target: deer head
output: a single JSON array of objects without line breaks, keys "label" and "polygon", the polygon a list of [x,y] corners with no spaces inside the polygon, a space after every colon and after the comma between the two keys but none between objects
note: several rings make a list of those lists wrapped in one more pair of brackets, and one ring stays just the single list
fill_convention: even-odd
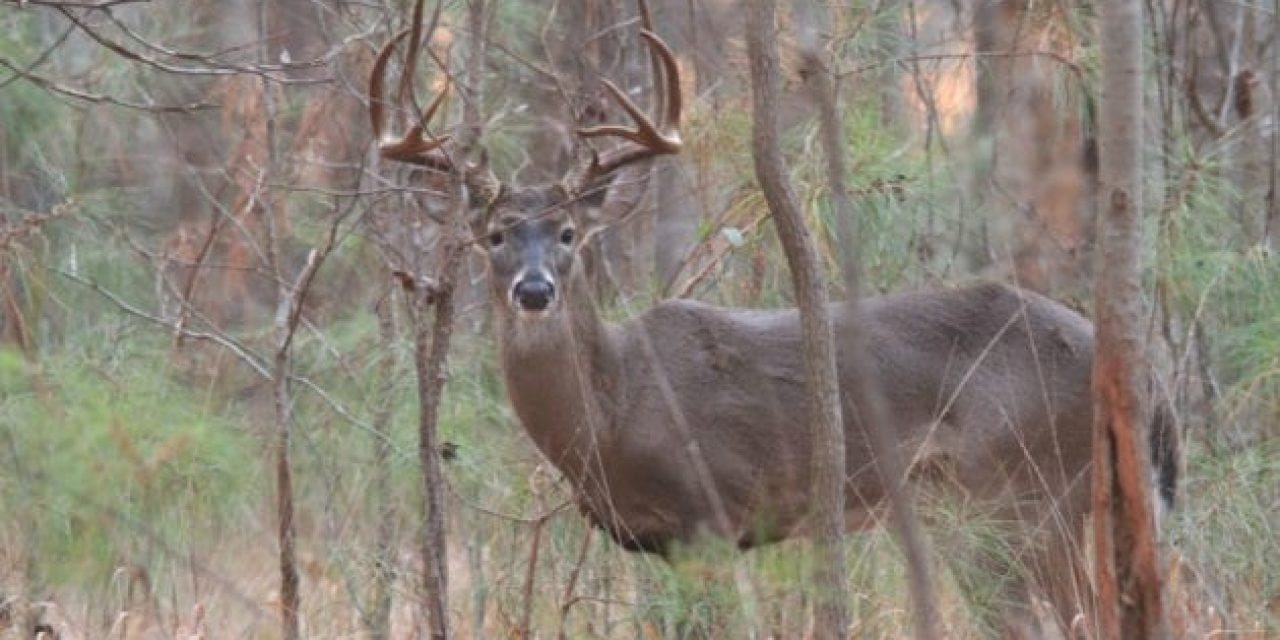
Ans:
[{"label": "deer head", "polygon": [[[387,64],[396,46],[413,28],[399,32],[379,52],[372,71],[369,89],[370,119],[381,157],[459,176],[466,186],[474,242],[487,256],[490,269],[491,295],[520,318],[533,320],[553,317],[562,306],[564,285],[580,265],[578,253],[592,235],[609,224],[590,213],[601,204],[618,170],[667,154],[679,153],[682,143],[678,130],[681,108],[678,65],[668,46],[651,29],[647,12],[642,12],[644,27],[640,34],[649,48],[656,87],[656,122],[611,81],[603,79],[603,86],[633,120],[633,127],[607,125],[578,129],[577,134],[583,141],[578,162],[557,182],[515,188],[499,180],[489,168],[482,151],[479,163],[463,163],[449,144],[449,135],[427,135],[425,130],[443,102],[448,90],[441,91],[420,114],[417,121],[401,136],[385,136],[384,86]],[[585,145],[585,139],[610,138],[622,141],[602,154]],[[408,72],[401,80],[400,95],[405,95]]]}]

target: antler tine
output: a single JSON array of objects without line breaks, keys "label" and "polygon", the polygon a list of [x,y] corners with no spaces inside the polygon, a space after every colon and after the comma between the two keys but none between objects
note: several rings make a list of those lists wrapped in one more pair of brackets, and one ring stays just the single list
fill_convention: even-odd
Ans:
[{"label": "antler tine", "polygon": [[602,157],[592,156],[590,165],[575,172],[569,186],[578,192],[596,179],[610,174],[624,166],[653,156],[678,153],[683,146],[678,127],[682,105],[679,83],[679,69],[674,55],[664,41],[647,28],[640,32],[649,47],[655,69],[661,67],[663,78],[655,78],[662,99],[657,124],[610,80],[603,80],[604,86],[634,122],[634,126],[606,125],[579,129],[578,134],[585,138],[603,137],[607,136],[623,138],[633,144],[620,147]]},{"label": "antler tine", "polygon": [[[667,92],[665,88],[663,64],[658,56],[650,55],[650,78],[655,85],[651,105],[653,109],[665,114],[661,110],[667,103]],[[640,18],[642,31],[656,33],[653,23],[647,0],[637,0],[638,10]],[[661,116],[657,126],[660,128],[672,124]]]},{"label": "antler tine", "polygon": [[[449,140],[449,135],[425,137],[424,132],[426,126],[444,102],[449,89],[448,83],[419,116],[417,121],[399,140],[384,138],[385,118],[385,76],[390,57],[398,43],[415,30],[411,27],[398,32],[380,49],[371,72],[369,90],[369,112],[372,131],[379,144],[379,155],[387,159],[426,166],[444,171],[452,170],[452,162],[437,150]],[[407,86],[407,81],[402,80],[402,86]],[[416,52],[411,51],[409,55],[413,57]]]},{"label": "antler tine", "polygon": [[682,98],[678,64],[674,55],[666,44],[651,31],[646,30],[641,33],[642,37],[646,37],[657,54],[654,64],[655,68],[660,60],[664,73],[664,77],[667,81],[661,87],[663,102],[665,109],[660,120],[660,125],[665,129],[669,129],[679,146],[680,142],[678,129],[682,108]]},{"label": "antler tine", "polygon": [[382,141],[385,122],[384,104],[385,88],[385,76],[387,64],[396,44],[408,34],[407,28],[398,33],[380,48],[371,71],[368,94],[370,123],[375,140]]}]

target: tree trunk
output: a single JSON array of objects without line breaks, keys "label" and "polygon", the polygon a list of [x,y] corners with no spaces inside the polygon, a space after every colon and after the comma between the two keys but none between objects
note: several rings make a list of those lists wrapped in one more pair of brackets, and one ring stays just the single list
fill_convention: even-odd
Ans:
[{"label": "tree trunk", "polygon": [[980,147],[989,140],[990,158],[979,161],[974,177],[975,192],[985,199],[983,208],[996,214],[990,220],[1008,228],[1013,254],[1010,258],[1017,283],[1037,291],[1075,294],[1088,288],[1088,247],[1092,240],[1087,205],[1090,185],[1084,163],[1082,124],[1075,106],[1082,98],[1082,87],[1065,66],[1041,56],[1024,54],[1044,48],[1071,58],[1074,42],[1050,35],[1066,17],[1059,6],[1020,0],[981,0],[974,8],[974,44],[981,57],[975,61],[977,102],[973,133]]},{"label": "tree trunk", "polygon": [[395,324],[395,294],[389,291],[374,309],[378,320],[380,357],[377,367],[379,382],[379,408],[375,411],[372,422],[373,476],[370,500],[376,505],[376,525],[374,547],[374,564],[370,578],[371,584],[369,596],[362,612],[366,631],[372,640],[387,640],[390,636],[390,620],[394,583],[396,576],[396,505],[392,498],[392,482],[393,446],[391,430],[394,391],[398,370],[395,352],[396,331]]},{"label": "tree trunk", "polygon": [[[276,476],[278,561],[281,579],[279,601],[281,612],[281,635],[284,640],[295,640],[300,637],[299,610],[300,603],[299,578],[296,556],[296,529],[294,523],[294,502],[290,456],[290,445],[292,429],[292,403],[289,384],[292,329],[290,325],[295,300],[289,287],[284,265],[282,243],[270,192],[276,160],[274,147],[276,126],[273,88],[265,76],[261,81],[265,141],[265,151],[254,200],[259,202],[266,232],[266,254],[269,270],[275,281],[275,311],[273,324],[274,354],[271,376],[276,427],[276,438],[273,449]],[[259,35],[264,63],[268,58],[266,43],[271,40],[268,36],[268,3],[262,1],[259,6]]]},{"label": "tree trunk", "polygon": [[[445,640],[450,637],[447,600],[448,592],[447,552],[444,483],[437,426],[446,378],[445,367],[453,336],[457,286],[466,255],[469,232],[467,228],[461,174],[452,178],[452,203],[456,210],[447,215],[438,246],[438,264],[434,283],[414,289],[415,363],[420,410],[418,455],[422,473],[425,506],[421,551],[424,574],[424,596],[432,640]],[[467,29],[470,36],[465,61],[466,68],[461,126],[454,135],[459,155],[465,157],[480,135],[483,75],[488,19],[486,0],[469,0]],[[421,24],[422,2],[415,6],[415,24]],[[434,309],[430,327],[426,323],[427,311]]]},{"label": "tree trunk", "polygon": [[[836,334],[846,346],[852,345],[852,360],[858,370],[850,382],[857,414],[845,418],[857,421],[870,436],[880,475],[888,492],[893,521],[908,562],[910,590],[915,608],[916,637],[922,640],[936,637],[938,607],[932,589],[926,549],[916,514],[903,490],[901,479],[906,477],[905,465],[887,430],[888,421],[880,387],[866,363],[863,339],[857,323],[847,323]],[[826,174],[836,221],[840,264],[847,293],[849,310],[856,318],[860,295],[861,267],[855,209],[849,195],[846,180],[847,170],[832,67],[824,57],[819,25],[834,24],[832,14],[820,15],[818,5],[797,2],[794,8],[802,76],[819,118],[819,141],[826,157]],[[844,557],[830,559],[829,565],[844,574]],[[816,482],[842,482],[842,476],[820,476]],[[844,451],[841,445],[839,469],[844,467]]]},{"label": "tree trunk", "polygon": [[832,325],[827,306],[828,296],[812,236],[806,227],[787,174],[778,137],[778,116],[780,85],[774,0],[747,3],[746,32],[753,98],[753,157],[757,175],[788,262],[801,318],[811,436],[814,454],[814,517],[817,534],[817,564],[813,579],[816,589],[816,636],[822,638],[847,638],[849,625],[847,571],[843,553],[845,452]]},{"label": "tree trunk", "polygon": [[[411,291],[417,309],[414,315],[415,327],[415,361],[419,407],[419,462],[421,466],[424,496],[424,518],[421,548],[424,576],[424,596],[430,635],[433,640],[446,640],[449,636],[447,597],[448,583],[443,470],[440,458],[437,426],[445,379],[444,368],[452,339],[455,308],[454,291],[465,248],[461,241],[466,231],[448,227],[443,233],[439,248],[440,260],[437,285],[429,290]],[[428,312],[435,307],[431,323],[427,322]]]},{"label": "tree trunk", "polygon": [[1140,0],[1114,0],[1101,4],[1102,42],[1102,95],[1100,109],[1100,240],[1101,264],[1095,291],[1097,327],[1093,381],[1095,412],[1093,468],[1093,512],[1101,637],[1134,639],[1163,637],[1164,627],[1153,518],[1149,498],[1150,461],[1143,445],[1148,442],[1148,412],[1146,397],[1146,357],[1141,325],[1140,259],[1142,204],[1142,11]]}]

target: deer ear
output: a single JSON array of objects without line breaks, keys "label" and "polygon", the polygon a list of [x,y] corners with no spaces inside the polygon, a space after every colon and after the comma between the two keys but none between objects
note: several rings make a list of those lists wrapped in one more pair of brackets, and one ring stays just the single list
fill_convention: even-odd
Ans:
[{"label": "deer ear", "polygon": [[482,252],[487,252],[487,246],[486,236],[488,232],[489,214],[489,210],[487,206],[476,207],[473,205],[467,212],[467,222],[473,240],[472,246]]},{"label": "deer ear", "polygon": [[483,249],[485,244],[480,240],[488,231],[487,227],[495,204],[502,196],[505,187],[489,167],[487,151],[482,148],[478,162],[468,165],[464,173],[468,210],[468,222],[474,238],[478,239],[474,246]]},{"label": "deer ear", "polygon": [[598,208],[604,203],[613,179],[611,175],[606,175],[593,179],[589,177],[598,162],[598,157],[595,151],[586,145],[578,147],[576,151],[576,160],[573,167],[568,171],[559,184],[559,189],[565,198],[575,201],[574,204],[591,208]]},{"label": "deer ear", "polygon": [[598,180],[582,195],[588,206],[594,225],[604,227],[626,222],[633,214],[641,210],[642,203],[649,188],[652,165],[648,162],[642,162],[636,165],[629,166]]},{"label": "deer ear", "polygon": [[469,205],[472,209],[487,208],[498,199],[503,190],[504,186],[489,166],[487,150],[481,148],[478,160],[474,163],[468,164],[463,173],[464,182],[467,188]]},{"label": "deer ear", "polygon": [[578,197],[579,201],[587,207],[594,209],[598,209],[603,206],[609,194],[613,181],[613,176],[611,175],[594,182],[586,187]]},{"label": "deer ear", "polygon": [[591,176],[600,159],[588,148],[579,152],[579,161],[560,184],[566,197],[576,201],[574,209],[582,212],[578,221],[587,233],[594,233],[625,218],[636,209],[648,186],[652,163],[644,161],[601,175]]},{"label": "deer ear", "polygon": [[611,220],[606,211],[612,180],[612,176],[598,180],[588,186],[579,194],[569,196],[577,201],[576,206],[570,207],[570,212],[577,212],[573,216],[579,235],[578,246],[587,246],[595,235],[607,229],[611,224]]},{"label": "deer ear", "polygon": [[578,230],[580,244],[584,243],[585,239],[608,226],[608,222],[602,214],[602,210],[609,196],[611,178],[603,178],[579,191],[572,191],[567,183],[562,182],[554,186],[562,205]]}]

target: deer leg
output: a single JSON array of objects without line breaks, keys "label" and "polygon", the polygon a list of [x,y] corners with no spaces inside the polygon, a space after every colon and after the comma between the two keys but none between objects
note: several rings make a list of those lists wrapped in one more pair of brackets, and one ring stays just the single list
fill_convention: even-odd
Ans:
[{"label": "deer leg", "polygon": [[1087,489],[1081,488],[1059,503],[1056,508],[1044,509],[1045,515],[1030,524],[1034,527],[1031,538],[1037,542],[1030,551],[1027,561],[1038,587],[1051,605],[1050,616],[1065,638],[1079,637],[1082,633],[1088,637],[1093,613],[1093,589],[1087,573],[1087,557],[1085,539],[1084,503],[1087,502]]},{"label": "deer leg", "polygon": [[1019,492],[1009,487],[997,492],[982,486],[978,494],[967,491],[976,487],[962,482],[934,482],[919,483],[921,512],[928,522],[937,548],[949,550],[942,557],[957,586],[971,618],[983,637],[1016,638],[1046,638],[1033,598],[1042,587],[1051,600],[1065,612],[1072,599],[1071,580],[1050,580],[1076,564],[1062,561],[1063,549],[1075,549],[1078,539],[1074,530],[1054,529],[1062,535],[1047,535],[1049,525],[1032,513],[1046,511],[1035,502],[1020,501],[1012,497]]},{"label": "deer leg", "polygon": [[745,630],[739,627],[741,618],[736,609],[741,606],[732,575],[732,566],[738,550],[721,539],[699,538],[688,546],[678,545],[674,550],[672,561],[666,568],[669,580],[667,597],[674,606],[669,609],[671,635],[682,640],[698,640],[741,636]]},{"label": "deer leg", "polygon": [[1027,560],[1028,546],[1022,524],[1024,518],[1012,496],[1016,493],[1006,482],[992,482],[987,468],[962,462],[963,456],[953,456],[935,444],[917,452],[908,473],[922,516],[927,523],[937,548],[949,550],[941,557],[958,586],[967,610],[984,637],[1040,638],[1033,611]]},{"label": "deer leg", "polygon": [[937,547],[950,550],[942,557],[956,582],[969,614],[984,637],[1027,638],[1039,637],[1031,602],[1027,568],[1022,563],[1017,533],[1009,530],[1009,521],[997,516],[961,516],[957,519],[955,514],[940,515],[935,511],[929,518],[940,525],[939,520],[949,520],[946,526],[931,526]]},{"label": "deer leg", "polygon": [[[1006,615],[1002,621],[1005,636],[1038,638],[1051,637],[1073,638],[1088,630],[1088,623],[1091,619],[1093,591],[1086,572],[1084,507],[1087,503],[1087,482],[1071,490],[1055,493],[1061,499],[1050,501],[1041,494],[1040,499],[1027,499],[1015,505],[1006,516],[1017,528],[1008,547],[1013,552],[1011,569],[1017,571],[1023,583],[1021,599],[1007,602]],[[1049,611],[1038,610],[1035,602],[1048,602]],[[1023,496],[1034,494],[1024,491]]]}]

